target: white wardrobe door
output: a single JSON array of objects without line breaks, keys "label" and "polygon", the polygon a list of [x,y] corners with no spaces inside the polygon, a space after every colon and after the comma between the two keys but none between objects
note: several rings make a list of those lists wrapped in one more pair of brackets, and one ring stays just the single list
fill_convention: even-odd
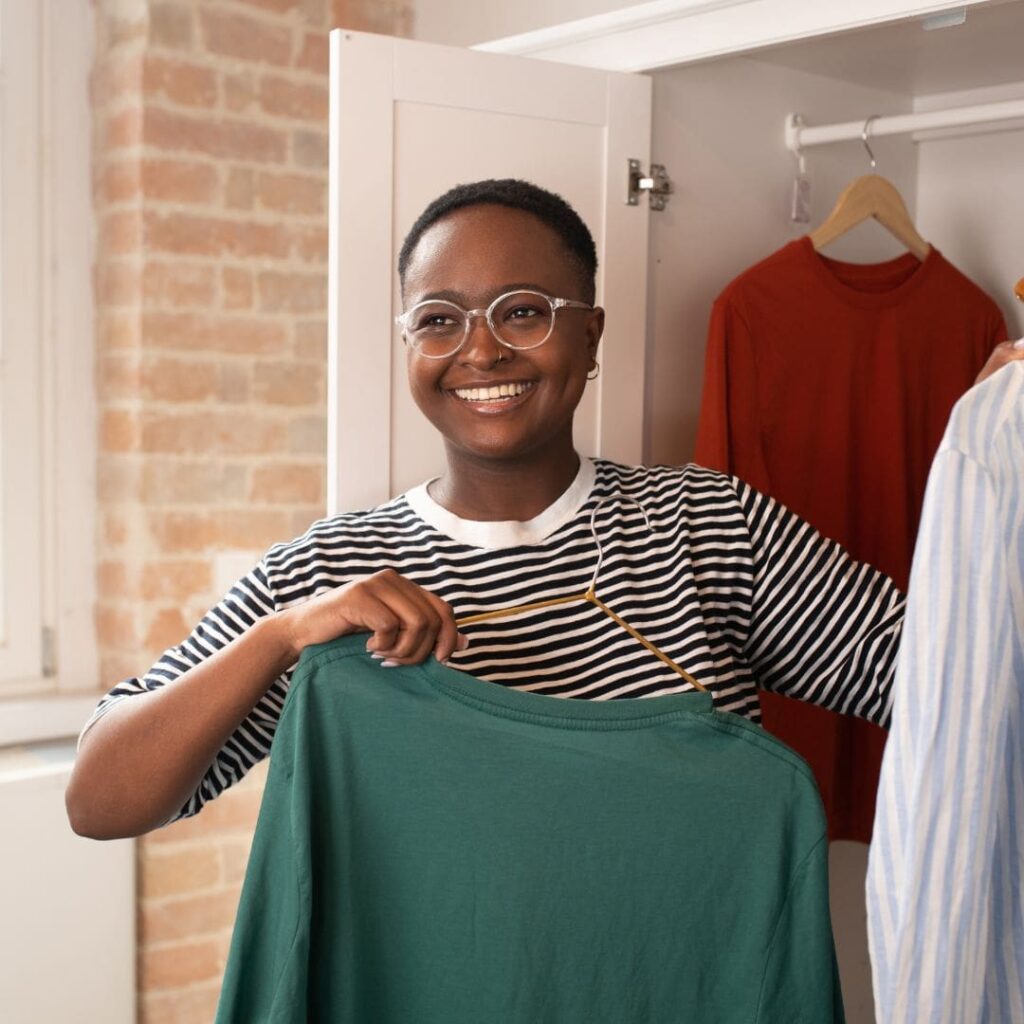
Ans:
[{"label": "white wardrobe door", "polygon": [[650,80],[644,76],[612,73],[339,30],[331,38],[331,143],[328,512],[373,506],[442,471],[442,442],[408,396],[403,346],[392,319],[401,309],[396,263],[402,240],[423,207],[453,185],[489,177],[521,177],[565,196],[593,230],[599,258],[598,301],[608,312],[599,379],[591,384],[577,415],[576,442],[581,451],[633,463],[643,460],[648,208],[646,201],[632,207],[626,203],[629,158],[639,158],[646,169],[650,146]]}]

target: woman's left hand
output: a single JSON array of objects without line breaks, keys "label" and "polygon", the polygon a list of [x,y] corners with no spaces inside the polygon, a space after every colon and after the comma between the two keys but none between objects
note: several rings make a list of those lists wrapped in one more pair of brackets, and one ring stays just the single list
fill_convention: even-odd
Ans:
[{"label": "woman's left hand", "polygon": [[1004,366],[1013,361],[1024,360],[1024,338],[1019,341],[1006,341],[996,346],[974,382],[975,386],[991,376]]}]

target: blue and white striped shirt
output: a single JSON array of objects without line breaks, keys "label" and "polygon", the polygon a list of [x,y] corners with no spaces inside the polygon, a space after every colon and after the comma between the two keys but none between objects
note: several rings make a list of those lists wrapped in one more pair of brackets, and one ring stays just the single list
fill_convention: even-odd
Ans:
[{"label": "blue and white striped shirt", "polygon": [[882,769],[867,884],[869,931],[878,1024],[999,1023],[1024,1021],[1024,637],[1024,363],[1016,361],[967,393],[957,404],[931,470],[913,564],[905,626],[894,686],[892,728]]}]

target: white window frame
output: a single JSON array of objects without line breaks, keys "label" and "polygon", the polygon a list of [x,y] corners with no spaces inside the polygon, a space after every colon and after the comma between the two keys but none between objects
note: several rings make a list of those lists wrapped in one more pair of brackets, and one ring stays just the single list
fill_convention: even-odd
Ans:
[{"label": "white window frame", "polygon": [[0,0],[0,102],[3,106],[0,134],[0,262],[3,429],[0,435],[0,486],[3,495],[1,602],[7,616],[0,658],[0,746],[73,735],[87,716],[100,684],[94,622],[96,519],[96,405],[94,379],[93,299],[91,275],[95,238],[91,191],[91,113],[88,88],[96,34],[90,0]]}]

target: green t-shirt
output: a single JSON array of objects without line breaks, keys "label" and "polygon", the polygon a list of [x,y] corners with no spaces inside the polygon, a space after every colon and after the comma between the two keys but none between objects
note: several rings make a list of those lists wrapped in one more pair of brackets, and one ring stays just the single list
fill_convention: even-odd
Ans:
[{"label": "green t-shirt", "polygon": [[798,756],[746,720],[713,710],[710,696],[699,692],[612,701],[555,698],[501,687],[429,661],[419,666],[383,669],[365,653],[365,636],[351,636],[305,650],[297,668],[272,747],[272,759],[238,914],[217,1017],[218,1023],[327,1022],[335,1024],[822,1024],[843,1019],[828,907],[827,846],[821,803],[810,771]]}]

